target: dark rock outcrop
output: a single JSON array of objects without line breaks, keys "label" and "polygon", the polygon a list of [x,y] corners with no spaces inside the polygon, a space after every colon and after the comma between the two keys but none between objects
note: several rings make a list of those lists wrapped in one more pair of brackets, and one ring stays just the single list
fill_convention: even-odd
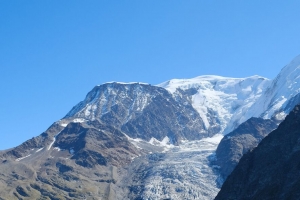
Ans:
[{"label": "dark rock outcrop", "polygon": [[254,118],[250,118],[250,119],[243,123],[236,129],[230,133],[225,136],[221,141],[216,151],[216,164],[220,166],[220,172],[223,179],[225,180],[232,171],[239,161],[243,155],[257,146],[261,140],[277,127],[277,124],[273,121],[269,119]]},{"label": "dark rock outcrop", "polygon": [[238,199],[249,200],[262,199],[267,200],[280,199],[284,200],[285,199],[295,200],[300,199],[300,133],[300,105],[297,105],[293,110],[279,126],[279,127],[262,140],[260,144],[252,151],[245,154],[242,158],[239,163],[223,185],[221,190],[215,199],[218,200],[234,200]]}]

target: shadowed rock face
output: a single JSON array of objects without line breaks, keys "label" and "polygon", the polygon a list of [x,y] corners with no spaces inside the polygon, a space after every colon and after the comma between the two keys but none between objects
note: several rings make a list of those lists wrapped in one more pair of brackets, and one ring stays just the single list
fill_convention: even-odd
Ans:
[{"label": "shadowed rock face", "polygon": [[191,105],[185,105],[181,104],[174,100],[170,94],[166,90],[163,95],[153,98],[151,103],[145,108],[141,114],[137,115],[122,126],[122,130],[131,137],[136,138],[141,138],[149,141],[153,137],[161,141],[164,137],[168,136],[173,144],[177,144],[182,139],[186,139],[191,140],[200,139],[208,136],[208,132],[204,128],[202,120],[197,112],[193,108]]},{"label": "shadowed rock face", "polygon": [[201,138],[216,134],[220,129],[206,130],[204,124],[199,114],[193,107],[191,103],[187,98],[187,94],[183,94],[175,99],[166,89],[145,84],[130,84],[108,83],[103,85],[97,86],[86,96],[85,100],[76,105],[66,116],[66,118],[73,117],[91,120],[98,119],[109,125],[114,126],[119,128],[129,136],[133,138],[140,138],[148,141],[153,137],[161,141],[167,135],[173,144],[177,144],[182,139],[192,140]]},{"label": "shadowed rock face", "polygon": [[277,127],[277,125],[274,121],[267,119],[255,118],[251,118],[243,123],[236,129],[230,133],[225,136],[221,141],[216,151],[216,164],[220,166],[220,172],[224,180],[225,180],[232,171],[239,161],[243,155],[257,146],[261,140]]},{"label": "shadowed rock face", "polygon": [[247,200],[260,199],[300,199],[300,148],[300,107],[298,104],[280,125],[279,127],[262,140],[260,144],[252,151],[245,154],[231,174],[224,183],[221,190],[215,200],[225,199],[227,200],[234,199],[243,199]]}]

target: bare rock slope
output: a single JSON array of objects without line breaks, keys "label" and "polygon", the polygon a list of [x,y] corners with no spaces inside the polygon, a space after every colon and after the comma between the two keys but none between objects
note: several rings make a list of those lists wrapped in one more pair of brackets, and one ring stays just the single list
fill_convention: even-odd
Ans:
[{"label": "bare rock slope", "polygon": [[275,121],[268,119],[255,118],[251,118],[243,123],[236,129],[225,136],[223,138],[217,148],[216,153],[216,163],[220,168],[220,172],[224,180],[225,180],[235,167],[243,155],[252,150],[258,145],[261,140],[277,127],[277,123]]},{"label": "bare rock slope", "polygon": [[300,163],[300,150],[299,146],[300,136],[299,132],[300,128],[300,107],[298,104],[293,110],[279,126],[279,127],[262,140],[258,147],[244,155],[235,169],[222,186],[221,190],[215,199],[218,200],[228,200],[243,199],[247,200],[264,199],[288,199],[295,200],[300,198],[300,194],[299,190],[300,184],[300,175],[299,171]]}]

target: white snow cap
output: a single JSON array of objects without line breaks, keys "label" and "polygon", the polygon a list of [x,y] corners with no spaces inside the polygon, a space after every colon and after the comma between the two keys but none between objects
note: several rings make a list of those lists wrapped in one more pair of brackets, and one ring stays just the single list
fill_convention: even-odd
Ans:
[{"label": "white snow cap", "polygon": [[[285,107],[289,100],[300,92],[300,55],[295,58],[287,65],[284,67],[266,90],[259,100],[253,105],[252,109],[254,116],[266,118],[270,118],[276,115],[278,111],[282,111]],[[289,113],[282,113],[279,115],[285,115]],[[255,111],[259,111],[260,109],[260,113]]]},{"label": "white snow cap", "polygon": [[206,129],[213,125],[211,117],[207,112],[213,113],[219,120],[222,128],[221,132],[227,133],[232,130],[237,126],[251,117],[247,112],[252,105],[261,95],[270,84],[272,82],[268,79],[257,75],[244,78],[237,78],[225,77],[210,75],[206,75],[188,79],[173,79],[157,85],[166,89],[174,95],[172,96],[180,95],[177,89],[185,90],[194,89],[196,92],[192,95],[191,102],[193,106],[198,112],[204,122]]}]

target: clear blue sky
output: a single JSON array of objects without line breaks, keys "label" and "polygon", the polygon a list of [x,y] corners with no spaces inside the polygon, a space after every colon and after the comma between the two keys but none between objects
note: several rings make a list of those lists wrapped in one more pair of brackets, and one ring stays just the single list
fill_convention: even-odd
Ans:
[{"label": "clear blue sky", "polygon": [[22,0],[6,1],[2,0],[0,4],[0,87],[1,91],[0,106],[0,132],[1,136],[0,149],[7,149],[43,132],[55,121],[60,119],[96,85],[109,81],[121,81],[125,82],[136,81],[156,84],[174,78],[191,78],[196,76],[209,74],[234,77],[242,77],[258,75],[273,79],[283,66],[300,53],[300,1],[249,1],[173,0],[122,0],[116,1],[98,0],[92,1],[70,0]]}]

